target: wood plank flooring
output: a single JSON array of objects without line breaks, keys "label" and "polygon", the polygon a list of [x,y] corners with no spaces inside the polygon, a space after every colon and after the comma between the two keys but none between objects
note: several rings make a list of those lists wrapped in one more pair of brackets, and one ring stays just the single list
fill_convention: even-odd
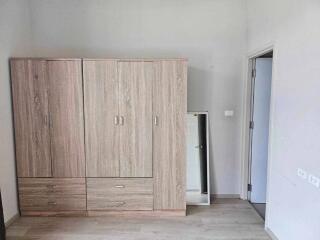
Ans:
[{"label": "wood plank flooring", "polygon": [[251,203],[253,204],[252,205],[253,207],[262,218],[265,219],[266,209],[266,204]]},{"label": "wood plank flooring", "polygon": [[265,240],[270,239],[264,230],[264,222],[248,202],[240,200],[228,199],[214,201],[214,205],[208,206],[196,206],[188,207],[188,217],[125,217],[121,216],[117,217],[24,217],[20,218],[7,229],[7,240],[112,240],[145,240],[149,239],[158,240],[177,240],[179,239],[188,240]]}]

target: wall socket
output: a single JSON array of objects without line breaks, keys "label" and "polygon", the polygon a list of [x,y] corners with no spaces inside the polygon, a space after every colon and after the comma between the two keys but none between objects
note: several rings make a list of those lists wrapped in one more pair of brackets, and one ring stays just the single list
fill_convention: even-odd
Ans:
[{"label": "wall socket", "polygon": [[317,177],[311,174],[309,174],[308,181],[308,182],[318,188],[320,188],[320,178]]},{"label": "wall socket", "polygon": [[297,169],[297,174],[300,178],[305,179],[309,178],[308,177],[308,175],[306,171],[300,168]]},{"label": "wall socket", "polygon": [[224,113],[225,117],[233,117],[234,115],[234,110],[225,110]]},{"label": "wall socket", "polygon": [[320,178],[312,174],[308,174],[304,169],[298,168],[297,170],[297,174],[301,179],[305,180],[310,184],[317,188],[320,188]]}]

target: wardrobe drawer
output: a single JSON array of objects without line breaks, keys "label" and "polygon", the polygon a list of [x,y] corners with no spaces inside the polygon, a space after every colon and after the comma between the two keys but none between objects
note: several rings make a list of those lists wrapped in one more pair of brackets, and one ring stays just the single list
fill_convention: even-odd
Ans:
[{"label": "wardrobe drawer", "polygon": [[85,178],[18,178],[19,188],[19,193],[23,195],[32,195],[53,194],[76,195],[85,195],[86,191]]},{"label": "wardrobe drawer", "polygon": [[87,202],[87,209],[90,210],[153,210],[153,195],[123,195],[119,196],[99,195],[88,195]]},{"label": "wardrobe drawer", "polygon": [[113,196],[125,194],[146,195],[153,195],[153,178],[87,178],[87,187],[88,195],[111,195]]},{"label": "wardrobe drawer", "polygon": [[23,211],[64,211],[69,210],[67,211],[80,210],[86,210],[86,195],[61,195],[57,196],[37,195],[20,195],[19,199],[20,201],[20,209]]},{"label": "wardrobe drawer", "polygon": [[87,181],[87,206],[88,210],[153,210],[153,179],[149,178],[88,178]]}]

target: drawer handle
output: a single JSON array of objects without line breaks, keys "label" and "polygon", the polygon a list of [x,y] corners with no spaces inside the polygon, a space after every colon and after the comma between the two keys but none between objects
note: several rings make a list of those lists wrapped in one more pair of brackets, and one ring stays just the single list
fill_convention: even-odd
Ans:
[{"label": "drawer handle", "polygon": [[123,185],[117,185],[113,187],[117,188],[125,188],[125,186]]},{"label": "drawer handle", "polygon": [[118,207],[122,206],[126,204],[127,203],[123,201],[121,202],[115,202],[117,203],[116,207]]},{"label": "drawer handle", "polygon": [[56,186],[54,185],[46,185],[47,188],[54,188]]},{"label": "drawer handle", "polygon": [[49,204],[47,205],[57,205],[57,203],[53,201],[51,201],[47,203]]}]

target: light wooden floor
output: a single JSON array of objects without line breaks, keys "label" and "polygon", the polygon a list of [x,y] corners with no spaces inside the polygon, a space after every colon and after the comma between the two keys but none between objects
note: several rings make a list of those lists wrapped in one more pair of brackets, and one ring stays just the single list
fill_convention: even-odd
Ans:
[{"label": "light wooden floor", "polygon": [[255,209],[260,216],[264,219],[265,219],[266,209],[266,204],[262,204],[252,203],[253,208],[255,208]]},{"label": "light wooden floor", "polygon": [[188,207],[188,217],[109,217],[42,217],[24,217],[19,219],[9,227],[7,232],[8,240],[112,240],[128,240],[132,239],[137,240],[189,240],[193,239],[198,240],[206,240],[210,239],[215,240],[255,240],[270,239],[264,231],[263,222],[259,215],[255,211],[248,202],[239,200],[220,200],[209,206]]}]

